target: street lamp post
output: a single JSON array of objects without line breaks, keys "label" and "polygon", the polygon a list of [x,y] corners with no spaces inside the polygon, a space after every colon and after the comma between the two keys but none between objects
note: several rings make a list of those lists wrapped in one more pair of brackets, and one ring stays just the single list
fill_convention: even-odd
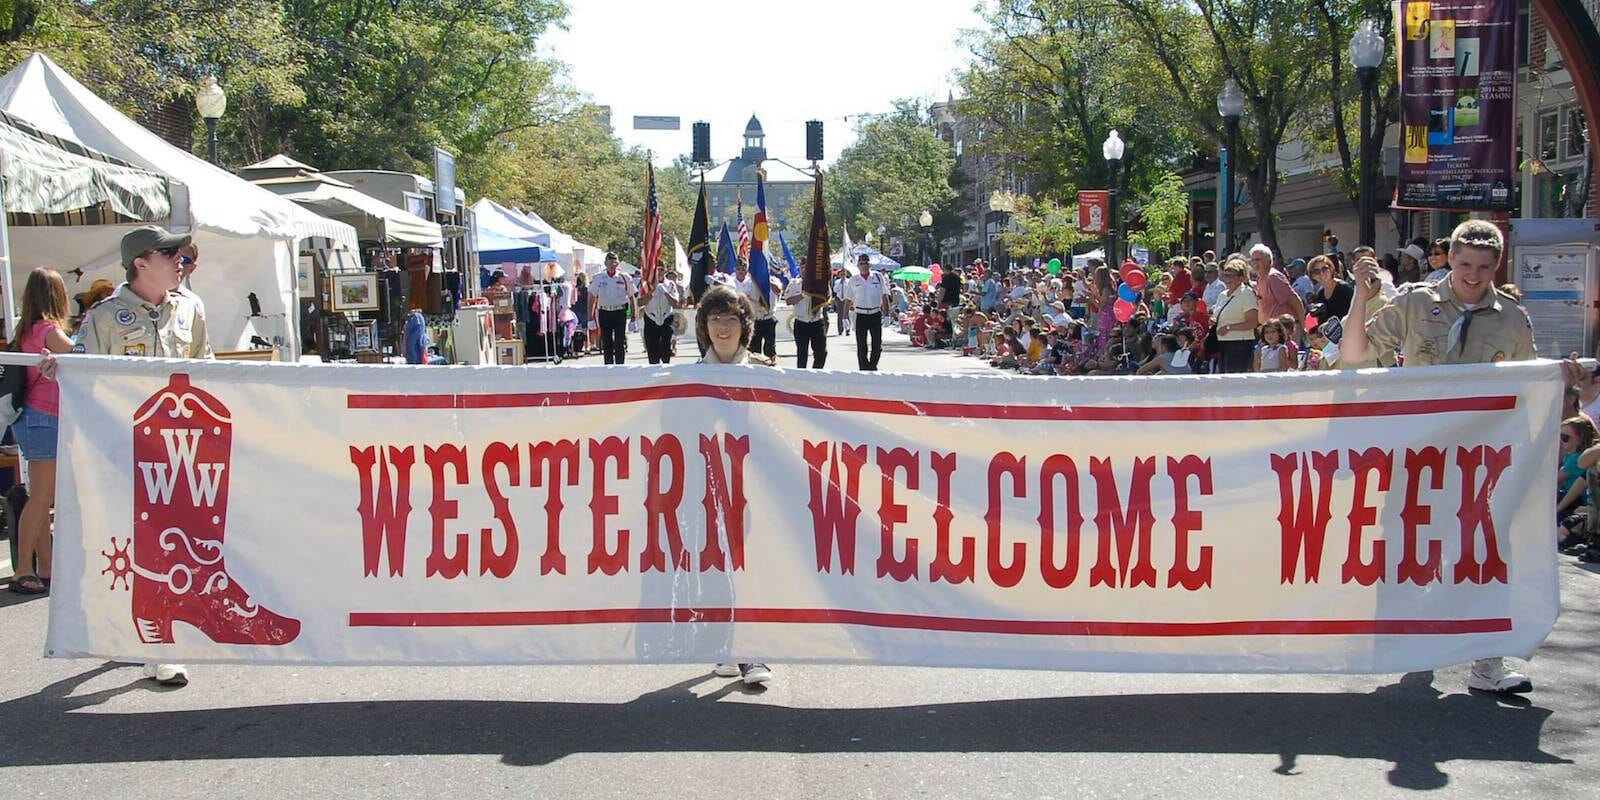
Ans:
[{"label": "street lamp post", "polygon": [[925,209],[919,216],[919,225],[923,231],[922,248],[922,261],[925,266],[930,262],[928,255],[933,219],[931,212]]},{"label": "street lamp post", "polygon": [[1375,246],[1375,229],[1376,201],[1373,183],[1373,162],[1370,130],[1374,88],[1378,71],[1385,54],[1385,40],[1377,30],[1377,20],[1367,19],[1361,21],[1349,44],[1350,58],[1355,67],[1360,87],[1358,191],[1359,243],[1366,246]]},{"label": "street lamp post", "polygon": [[208,160],[214,165],[219,164],[217,122],[226,110],[227,100],[226,94],[214,76],[208,76],[200,90],[196,93],[195,100],[196,108],[206,123],[208,132]]},{"label": "street lamp post", "polygon": [[1120,235],[1120,220],[1118,206],[1118,179],[1120,163],[1125,151],[1125,145],[1117,130],[1112,129],[1102,147],[1102,153],[1108,165],[1109,180],[1109,203],[1110,223],[1108,230],[1106,253],[1106,261],[1114,270],[1120,262],[1118,255],[1118,242]]},{"label": "street lamp post", "polygon": [[1230,77],[1225,83],[1217,98],[1217,108],[1225,123],[1226,133],[1226,142],[1220,158],[1219,197],[1223,207],[1222,235],[1217,249],[1223,257],[1233,249],[1234,229],[1234,209],[1235,155],[1239,121],[1244,107],[1244,99],[1236,80]]}]

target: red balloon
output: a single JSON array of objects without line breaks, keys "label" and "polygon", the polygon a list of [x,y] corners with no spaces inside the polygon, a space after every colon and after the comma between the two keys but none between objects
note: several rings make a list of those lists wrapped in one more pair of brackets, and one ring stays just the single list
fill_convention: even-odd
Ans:
[{"label": "red balloon", "polygon": [[1136,291],[1142,291],[1148,283],[1148,279],[1146,275],[1143,271],[1137,269],[1133,269],[1125,276],[1124,280],[1130,287]]},{"label": "red balloon", "polygon": [[1123,299],[1118,299],[1115,303],[1113,309],[1114,315],[1118,322],[1122,323],[1126,323],[1131,320],[1135,312],[1135,306],[1130,302]]},{"label": "red balloon", "polygon": [[1118,273],[1123,283],[1127,283],[1131,272],[1137,270],[1137,265],[1131,262],[1127,262],[1121,266]]}]

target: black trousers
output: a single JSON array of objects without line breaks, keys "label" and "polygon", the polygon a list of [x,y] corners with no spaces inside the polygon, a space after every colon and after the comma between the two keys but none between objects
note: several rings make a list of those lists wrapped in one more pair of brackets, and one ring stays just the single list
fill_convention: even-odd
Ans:
[{"label": "black trousers", "polygon": [[811,367],[823,370],[827,355],[827,321],[824,317],[812,322],[795,321],[794,328],[797,350],[797,367],[803,369],[807,368],[809,359]]},{"label": "black trousers", "polygon": [[600,342],[604,364],[623,364],[626,350],[626,309],[608,310],[600,309],[598,319]]},{"label": "black trousers", "polygon": [[1220,341],[1218,354],[1219,374],[1231,374],[1248,373],[1252,371],[1255,340],[1250,340]]},{"label": "black trousers", "polygon": [[650,364],[670,363],[672,356],[672,345],[675,332],[673,325],[673,317],[669,314],[665,323],[657,325],[646,316],[643,327],[643,341]]},{"label": "black trousers", "polygon": [[862,371],[876,371],[881,356],[882,314],[880,310],[870,313],[857,313],[854,319],[854,330],[857,348],[858,368]]},{"label": "black trousers", "polygon": [[776,349],[776,319],[755,319],[752,338],[748,348],[749,353],[759,353],[769,358],[775,357]]},{"label": "black trousers", "polygon": [[837,298],[833,301],[833,309],[836,315],[837,335],[843,335],[848,319],[846,315],[851,312],[846,310],[844,300]]}]

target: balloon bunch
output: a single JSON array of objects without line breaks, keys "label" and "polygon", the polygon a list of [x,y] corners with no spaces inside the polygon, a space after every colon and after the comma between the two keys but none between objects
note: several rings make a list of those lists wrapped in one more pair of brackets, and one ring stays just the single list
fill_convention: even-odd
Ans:
[{"label": "balloon bunch", "polygon": [[1132,319],[1136,310],[1135,302],[1139,299],[1139,293],[1149,284],[1149,278],[1136,262],[1129,260],[1123,262],[1119,270],[1122,283],[1118,290],[1119,298],[1113,306],[1113,314],[1119,323],[1126,323]]}]

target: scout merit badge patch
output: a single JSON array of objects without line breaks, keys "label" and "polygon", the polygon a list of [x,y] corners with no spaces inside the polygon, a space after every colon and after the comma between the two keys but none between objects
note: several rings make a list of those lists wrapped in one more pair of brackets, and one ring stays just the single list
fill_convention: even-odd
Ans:
[{"label": "scout merit badge patch", "polygon": [[115,315],[115,319],[118,324],[126,326],[133,324],[135,320],[135,316],[132,310],[126,308],[122,308],[117,311]]}]

